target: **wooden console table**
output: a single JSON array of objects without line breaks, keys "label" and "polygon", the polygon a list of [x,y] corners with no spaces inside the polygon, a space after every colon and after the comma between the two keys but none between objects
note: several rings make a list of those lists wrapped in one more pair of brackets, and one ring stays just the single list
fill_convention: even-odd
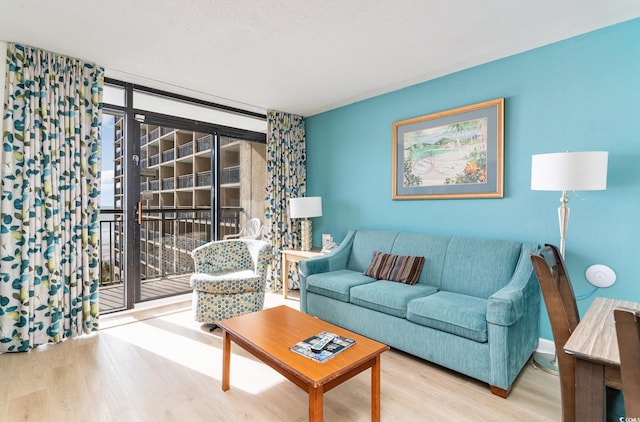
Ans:
[{"label": "wooden console table", "polygon": [[305,251],[289,249],[284,249],[281,251],[282,257],[282,268],[281,279],[283,296],[286,300],[288,292],[288,285],[289,263],[292,262],[296,263],[304,259],[312,258],[321,255],[320,249],[313,249],[310,251]]},{"label": "wooden console table", "polygon": [[620,372],[620,361],[614,317],[613,312],[615,308],[625,308],[635,310],[640,310],[640,303],[598,297],[593,302],[569,338],[564,347],[565,352],[575,356],[576,362],[576,420],[583,421],[599,421],[606,420],[606,400],[605,385],[618,389],[622,387]]}]

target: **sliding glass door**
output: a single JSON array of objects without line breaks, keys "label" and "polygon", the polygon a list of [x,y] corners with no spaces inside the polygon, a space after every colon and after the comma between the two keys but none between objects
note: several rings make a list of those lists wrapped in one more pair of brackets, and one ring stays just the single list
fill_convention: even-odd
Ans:
[{"label": "sliding glass door", "polygon": [[[264,133],[188,119],[179,114],[202,113],[204,107],[191,105],[197,110],[184,109],[182,102],[161,97],[154,103],[154,95],[139,92],[127,84],[105,95],[111,102],[103,114],[101,233],[102,256],[101,260],[100,313],[132,308],[136,303],[192,291],[188,281],[194,269],[190,251],[204,243],[237,233],[245,222],[256,217],[264,221],[264,206],[266,163],[266,147]],[[243,122],[236,114],[226,113],[233,116],[235,124],[253,126],[255,117]],[[167,115],[158,111],[174,110],[177,115]],[[173,107],[167,108],[167,100]]]},{"label": "sliding glass door", "polygon": [[140,282],[136,287],[136,297],[143,301],[192,291],[188,280],[194,269],[190,251],[214,238],[212,216],[213,193],[215,189],[215,180],[212,176],[212,165],[215,156],[214,134],[196,130],[182,129],[161,121],[140,123],[140,155],[139,210]]}]

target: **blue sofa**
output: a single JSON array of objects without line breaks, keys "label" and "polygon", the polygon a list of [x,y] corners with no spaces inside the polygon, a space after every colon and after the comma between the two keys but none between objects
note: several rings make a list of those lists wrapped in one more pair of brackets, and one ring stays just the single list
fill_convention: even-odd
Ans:
[{"label": "blue sofa", "polygon": [[[536,348],[539,335],[540,293],[529,256],[538,249],[538,245],[502,240],[436,236],[406,232],[359,230],[349,232],[339,247],[329,254],[300,262],[300,307],[302,311],[424,359],[487,383],[495,394],[506,398],[514,381]],[[376,251],[405,256],[424,256],[425,263],[417,283],[413,285],[371,278],[363,274]]]}]

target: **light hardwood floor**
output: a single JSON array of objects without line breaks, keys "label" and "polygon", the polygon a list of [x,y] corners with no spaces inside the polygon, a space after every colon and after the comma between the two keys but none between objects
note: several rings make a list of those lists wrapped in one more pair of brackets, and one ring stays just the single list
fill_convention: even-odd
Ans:
[{"label": "light hardwood floor", "polygon": [[[60,344],[39,347],[29,353],[0,354],[0,421],[128,421],[306,421],[308,413],[306,393],[237,346],[232,346],[231,371],[231,389],[226,393],[221,390],[222,342],[220,329],[211,333],[192,320],[188,298],[182,297],[182,301],[156,308],[152,307],[104,317],[98,334],[71,339]],[[559,378],[527,365],[507,400],[491,395],[487,385],[392,349],[382,355],[381,394],[382,420],[390,421],[559,421],[561,416]],[[325,394],[324,405],[325,421],[367,421],[370,417],[370,371],[366,371]],[[284,303],[297,309],[299,303],[294,299],[283,300],[280,295],[268,294],[267,307]]]}]

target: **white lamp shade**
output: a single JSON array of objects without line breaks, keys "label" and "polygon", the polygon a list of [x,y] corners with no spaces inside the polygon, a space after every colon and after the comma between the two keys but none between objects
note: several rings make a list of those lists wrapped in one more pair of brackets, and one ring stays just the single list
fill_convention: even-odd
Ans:
[{"label": "white lamp shade", "polygon": [[591,152],[567,152],[532,155],[531,180],[531,190],[562,191],[598,190],[606,190],[607,174],[608,152],[595,151]]},{"label": "white lamp shade", "polygon": [[322,204],[321,197],[302,197],[298,198],[290,198],[290,207],[289,212],[291,218],[303,218],[318,217],[322,216]]}]

